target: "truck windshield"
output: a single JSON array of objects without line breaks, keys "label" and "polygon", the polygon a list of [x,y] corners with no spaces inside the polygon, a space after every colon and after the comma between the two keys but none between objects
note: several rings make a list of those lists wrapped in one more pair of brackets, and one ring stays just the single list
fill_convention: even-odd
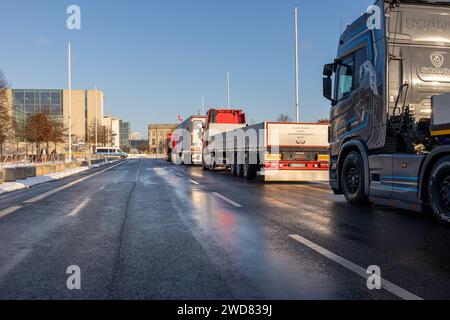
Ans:
[{"label": "truck windshield", "polygon": [[193,146],[196,147],[200,147],[202,144],[202,139],[203,125],[203,121],[201,120],[195,120],[193,123]]}]

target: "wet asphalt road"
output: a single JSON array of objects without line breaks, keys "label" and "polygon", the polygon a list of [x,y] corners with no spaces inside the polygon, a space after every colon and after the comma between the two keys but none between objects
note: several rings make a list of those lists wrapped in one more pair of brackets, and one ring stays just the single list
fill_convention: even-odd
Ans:
[{"label": "wet asphalt road", "polygon": [[[128,160],[104,172],[105,168],[0,197],[0,212],[11,207],[20,206],[17,210],[0,218],[0,299],[401,299],[404,292],[425,299],[450,299],[450,227],[439,224],[429,215],[382,207],[356,208],[349,206],[342,197],[332,195],[325,184],[265,184],[261,181],[249,182],[232,177],[228,174],[206,172],[197,167],[178,167],[161,160]],[[369,290],[363,277],[351,270],[353,265],[365,269],[371,265],[380,266],[383,278],[396,286],[393,290]],[[66,269],[73,264],[81,268],[81,290],[68,290]],[[28,200],[96,172],[98,174],[37,201],[24,203]],[[295,240],[291,235],[306,239],[310,245]],[[335,259],[346,259],[343,266]]]}]

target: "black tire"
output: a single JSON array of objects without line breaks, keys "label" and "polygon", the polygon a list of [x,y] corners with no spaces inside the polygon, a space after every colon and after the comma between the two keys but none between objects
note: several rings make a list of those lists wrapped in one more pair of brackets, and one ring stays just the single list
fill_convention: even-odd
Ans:
[{"label": "black tire", "polygon": [[233,158],[233,160],[231,166],[231,170],[230,172],[233,177],[237,177],[238,175],[238,168],[237,161],[237,157],[234,153]]},{"label": "black tire", "polygon": [[353,151],[348,154],[344,161],[341,174],[341,182],[343,194],[344,194],[346,199],[350,204],[359,206],[363,206],[368,204],[368,200],[365,191],[365,172],[363,159],[359,153]]},{"label": "black tire", "polygon": [[208,168],[205,163],[203,158],[202,161],[202,167],[205,172],[206,170],[207,172]]},{"label": "black tire", "polygon": [[211,158],[211,162],[210,169],[211,172],[216,172],[216,162],[214,158]]},{"label": "black tire", "polygon": [[245,159],[244,170],[243,168],[244,177],[248,180],[253,180],[255,179],[257,175],[258,167],[256,164],[250,164],[250,156],[247,152]]},{"label": "black tire", "polygon": [[446,156],[438,161],[432,169],[431,176],[429,180],[428,191],[430,205],[432,209],[434,214],[439,220],[443,222],[450,223],[450,156]]}]

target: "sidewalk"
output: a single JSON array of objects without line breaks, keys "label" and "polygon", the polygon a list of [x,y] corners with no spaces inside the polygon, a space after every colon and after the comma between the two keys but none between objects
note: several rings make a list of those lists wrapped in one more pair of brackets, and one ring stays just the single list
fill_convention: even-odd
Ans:
[{"label": "sidewalk", "polygon": [[95,168],[99,167],[116,162],[117,161],[111,161],[107,163],[97,164],[87,167],[79,167],[74,169],[70,169],[60,172],[48,174],[43,176],[28,178],[24,180],[19,180],[15,182],[6,182],[0,185],[0,195],[10,192],[23,189],[30,188],[37,185],[48,182],[62,179],[66,177],[81,173],[89,170]]}]

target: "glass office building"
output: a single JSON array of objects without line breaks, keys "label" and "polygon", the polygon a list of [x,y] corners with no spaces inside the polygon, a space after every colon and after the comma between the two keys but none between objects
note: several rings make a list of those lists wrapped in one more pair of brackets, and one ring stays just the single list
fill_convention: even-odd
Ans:
[{"label": "glass office building", "polygon": [[[63,124],[64,119],[63,114],[63,90],[12,90],[13,108],[13,115],[19,130],[24,132],[26,124],[28,118],[38,113],[43,113],[53,120],[57,121]],[[19,137],[20,140],[23,137]]]},{"label": "glass office building", "polygon": [[130,148],[130,123],[128,122],[123,122],[121,119],[120,121],[120,130],[119,128],[120,136],[120,148],[124,150],[129,150]]}]

